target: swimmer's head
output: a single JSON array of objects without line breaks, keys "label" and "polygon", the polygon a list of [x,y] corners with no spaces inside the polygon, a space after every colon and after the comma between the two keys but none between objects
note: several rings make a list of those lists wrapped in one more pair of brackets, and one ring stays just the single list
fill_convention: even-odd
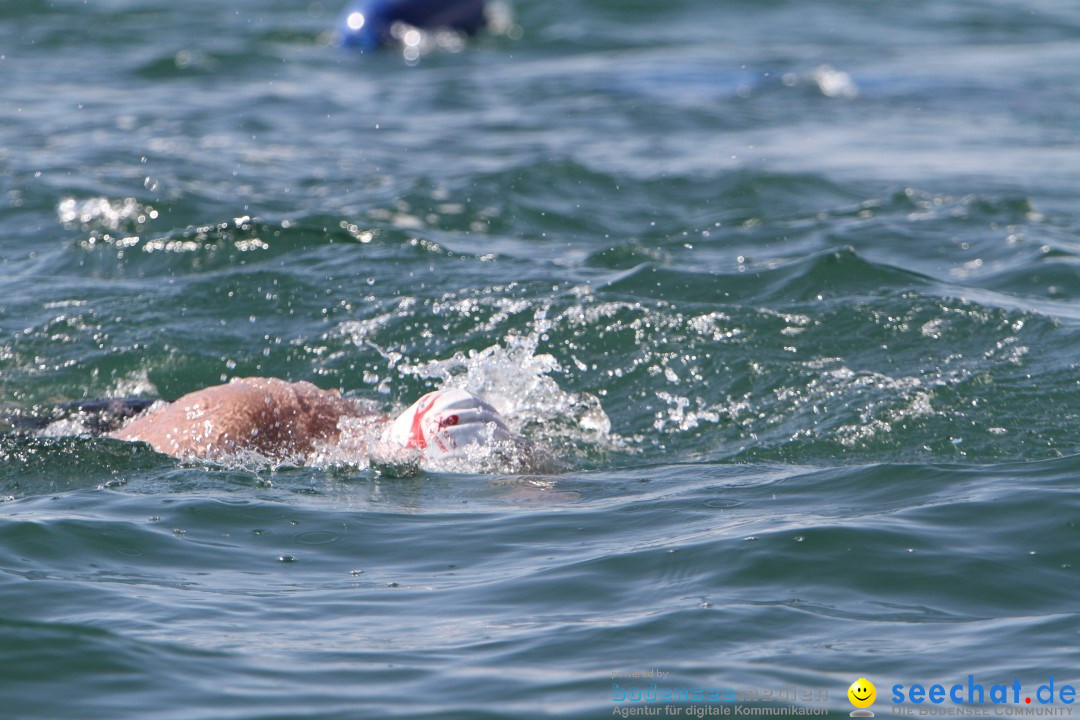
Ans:
[{"label": "swimmer's head", "polygon": [[386,441],[400,446],[419,450],[427,460],[463,458],[480,448],[490,447],[513,437],[504,419],[493,407],[474,394],[461,389],[449,389],[429,393],[412,405],[389,425],[383,436]]}]

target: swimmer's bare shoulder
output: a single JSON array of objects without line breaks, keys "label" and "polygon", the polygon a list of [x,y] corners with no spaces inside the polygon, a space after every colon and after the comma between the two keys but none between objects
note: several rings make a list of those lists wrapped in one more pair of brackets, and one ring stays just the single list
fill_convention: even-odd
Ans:
[{"label": "swimmer's bare shoulder", "polygon": [[311,451],[318,442],[334,442],[339,436],[339,422],[345,417],[371,417],[374,413],[341,396],[337,390],[323,390],[308,382],[286,382],[277,378],[235,378],[227,384],[210,387],[187,394],[174,402],[138,418],[122,429],[111,434],[116,439],[146,442],[160,452],[179,457],[216,458],[243,450],[252,450],[270,457],[286,457]]}]

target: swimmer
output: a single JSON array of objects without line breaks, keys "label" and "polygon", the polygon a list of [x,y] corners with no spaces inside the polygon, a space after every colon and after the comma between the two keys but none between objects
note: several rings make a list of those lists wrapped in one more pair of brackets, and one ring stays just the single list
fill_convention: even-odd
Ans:
[{"label": "swimmer", "polygon": [[0,434],[51,436],[81,434],[144,443],[165,454],[184,459],[201,459],[226,462],[254,454],[276,461],[310,464],[335,463],[349,464],[366,462],[376,471],[389,475],[409,475],[423,468],[448,471],[555,472],[567,469],[546,451],[513,431],[495,408],[473,393],[460,389],[445,389],[426,394],[394,419],[386,416],[366,401],[342,397],[337,390],[322,390],[311,383],[252,377],[194,391],[171,403],[142,398],[73,401],[0,414]]},{"label": "swimmer", "polygon": [[367,50],[373,50],[396,39],[394,26],[410,26],[425,30],[454,30],[472,35],[487,26],[485,0],[356,0],[346,7],[338,23],[338,39],[343,46]]},{"label": "swimmer", "polygon": [[115,439],[148,443],[159,452],[179,458],[221,460],[250,451],[277,460],[305,457],[321,450],[333,449],[335,453],[367,458],[372,466],[392,474],[406,474],[426,465],[446,466],[446,461],[467,460],[470,456],[493,450],[514,455],[534,467],[541,454],[522,437],[512,432],[503,417],[488,402],[463,389],[446,389],[426,394],[393,420],[358,401],[343,397],[335,390],[323,390],[308,382],[287,382],[276,378],[236,378],[228,383],[192,392],[171,403],[151,409],[108,435]]}]

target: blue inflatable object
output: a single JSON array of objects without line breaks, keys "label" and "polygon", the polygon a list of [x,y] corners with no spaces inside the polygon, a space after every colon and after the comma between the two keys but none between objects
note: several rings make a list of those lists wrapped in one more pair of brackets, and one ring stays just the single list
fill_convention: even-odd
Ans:
[{"label": "blue inflatable object", "polygon": [[341,45],[365,50],[373,50],[391,41],[391,28],[396,23],[402,23],[426,30],[450,29],[472,34],[486,26],[485,0],[353,0],[343,12],[337,26]]}]

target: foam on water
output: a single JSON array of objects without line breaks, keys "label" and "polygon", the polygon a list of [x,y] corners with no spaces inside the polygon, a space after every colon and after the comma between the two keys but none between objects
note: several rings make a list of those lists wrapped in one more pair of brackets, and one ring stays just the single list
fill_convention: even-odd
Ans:
[{"label": "foam on water", "polygon": [[57,207],[57,216],[60,222],[70,228],[80,228],[85,231],[98,230],[105,231],[134,230],[157,218],[159,213],[151,206],[140,202],[131,196],[118,200],[113,200],[107,197],[94,197],[80,201],[72,197],[68,197],[61,200]]}]

